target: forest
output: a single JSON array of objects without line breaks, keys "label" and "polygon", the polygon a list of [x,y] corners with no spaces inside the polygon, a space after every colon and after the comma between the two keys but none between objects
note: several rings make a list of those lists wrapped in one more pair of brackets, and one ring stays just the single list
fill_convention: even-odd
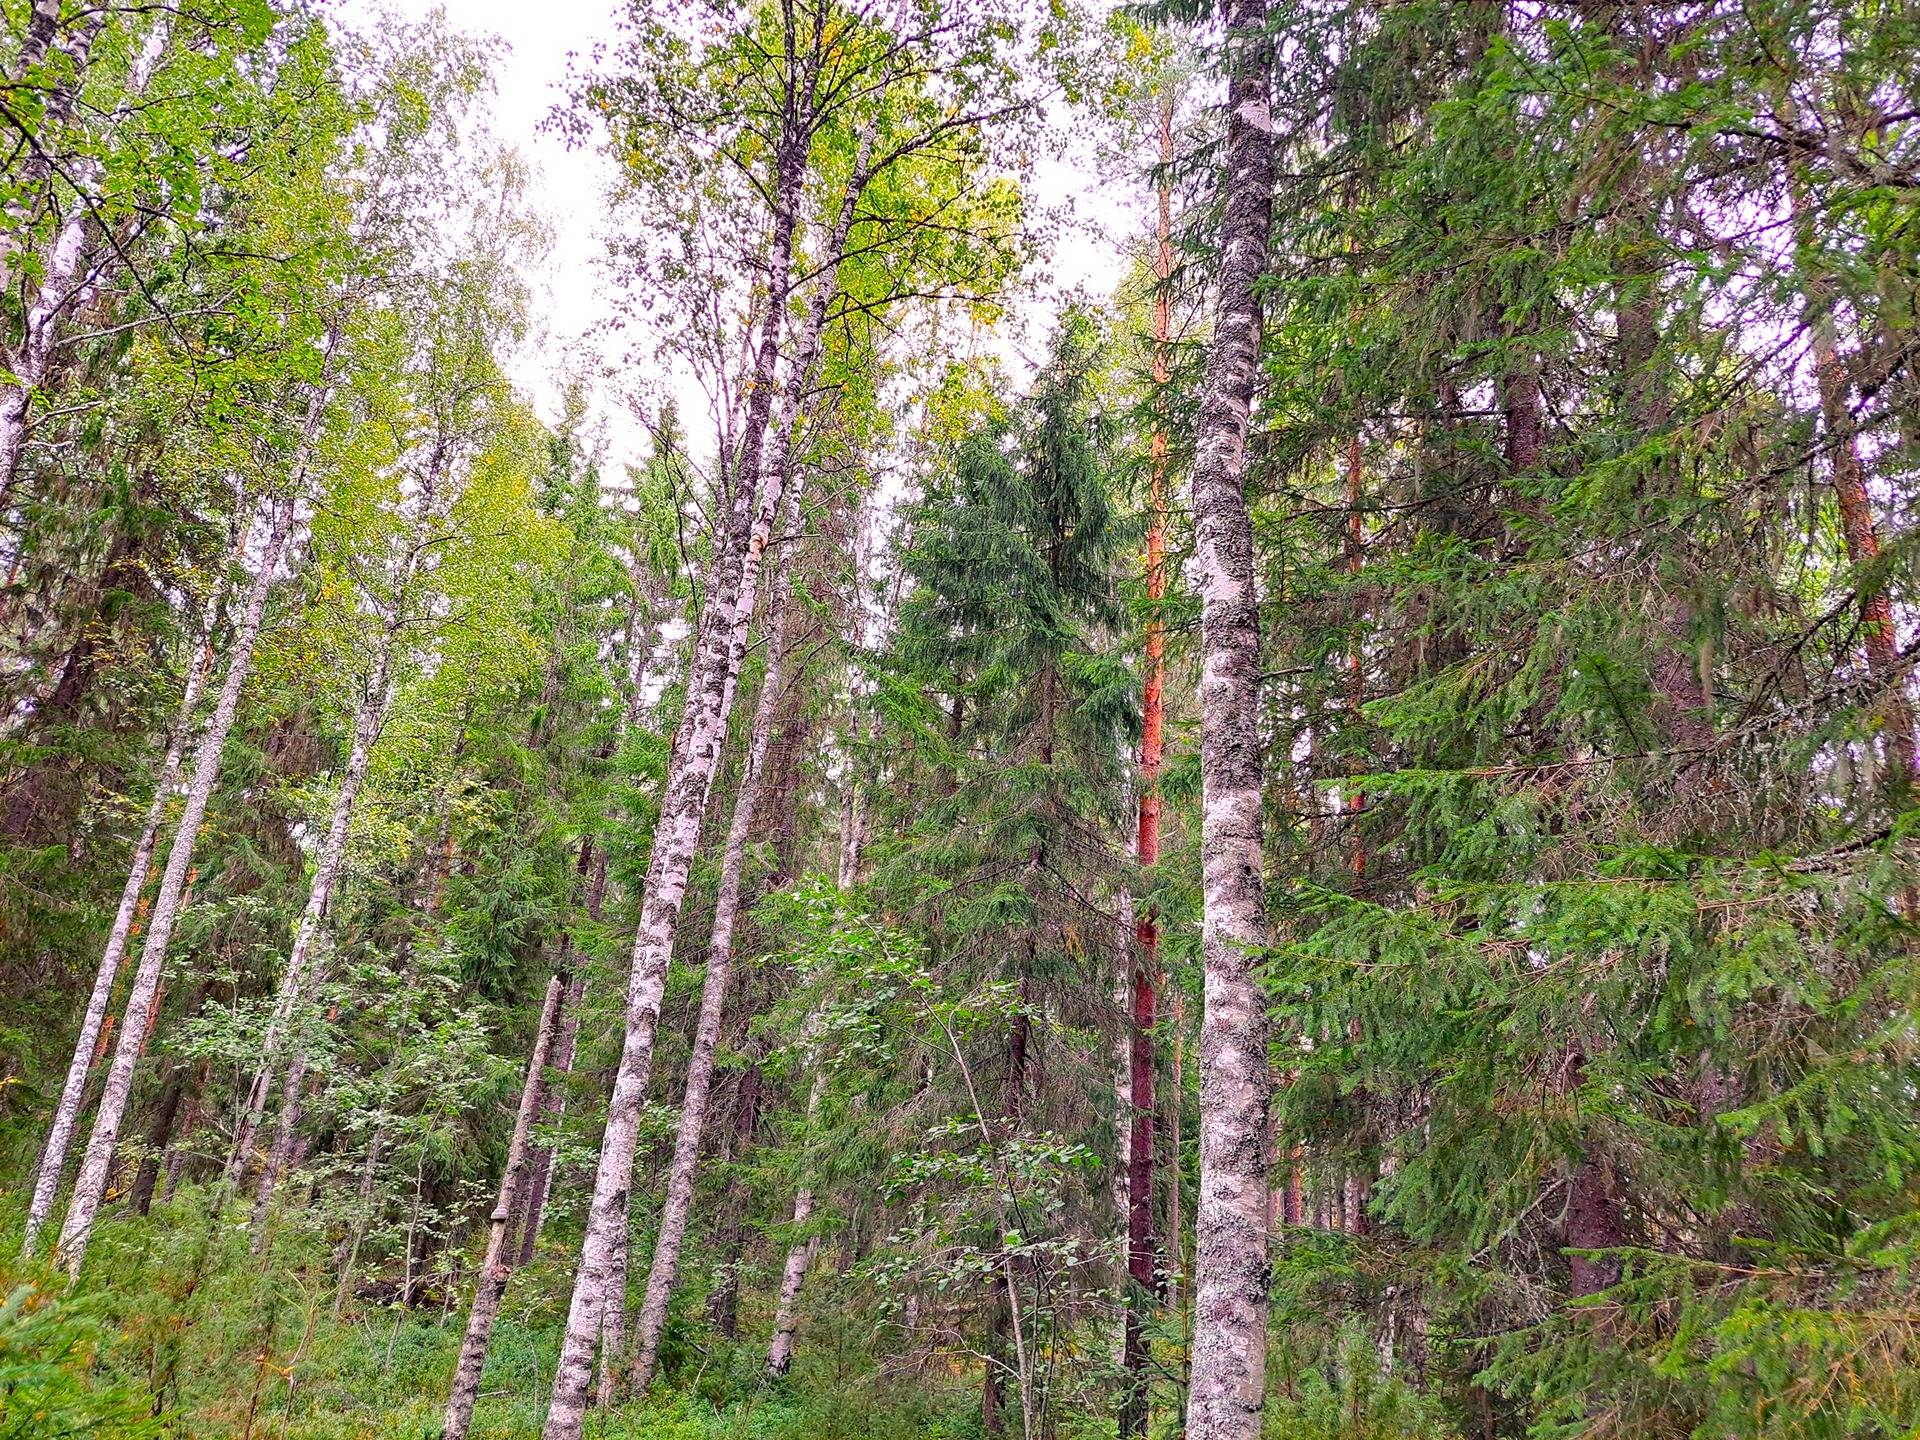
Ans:
[{"label": "forest", "polygon": [[[496,123],[501,44],[462,13],[283,0],[0,0],[0,1440],[1091,1440],[1893,1440],[1920,1435],[1920,738],[1920,7],[1880,0],[613,0],[550,94],[541,133],[606,167],[596,213],[549,213],[535,168]],[[557,235],[593,230],[597,349],[557,344],[541,286]],[[1110,284],[1056,282],[1054,264],[1097,229],[1062,202],[1069,173],[1118,217]]]}]

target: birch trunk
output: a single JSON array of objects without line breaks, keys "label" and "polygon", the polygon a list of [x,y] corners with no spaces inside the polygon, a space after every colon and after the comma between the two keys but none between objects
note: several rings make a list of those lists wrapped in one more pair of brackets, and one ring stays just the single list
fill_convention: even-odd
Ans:
[{"label": "birch trunk", "polygon": [[622,1227],[615,1244],[610,1266],[609,1291],[601,1322],[599,1371],[596,1386],[595,1403],[599,1409],[610,1409],[617,1400],[621,1373],[625,1359],[626,1341],[625,1325],[629,1262],[631,1250],[630,1211],[623,1210]]},{"label": "birch trunk", "polygon": [[1268,939],[1262,869],[1259,624],[1244,476],[1251,407],[1257,381],[1260,321],[1255,288],[1266,266],[1274,177],[1274,145],[1270,98],[1273,44],[1266,32],[1267,0],[1228,0],[1227,164],[1220,238],[1217,312],[1199,402],[1192,492],[1202,596],[1202,826],[1204,1010],[1201,1031],[1201,1180],[1196,1218],[1195,1319],[1187,1424],[1190,1440],[1258,1440],[1263,1409],[1269,1267],[1267,1119],[1271,1101],[1267,1021],[1253,963]]},{"label": "birch trunk", "polygon": [[[309,894],[298,924],[269,1026],[262,1043],[262,1064],[252,1083],[246,1109],[236,1127],[226,1178],[233,1185],[242,1179],[257,1133],[277,1087],[280,1054],[308,987],[309,971],[322,942],[327,913],[345,862],[353,814],[369,766],[372,750],[391,704],[393,663],[398,627],[383,626],[381,647],[356,712],[351,748],[336,796]],[[275,1167],[285,1157],[277,1142],[273,1153],[263,1159],[268,1194],[276,1180]],[[288,1105],[292,1104],[293,1088],[288,1086]]]},{"label": "birch trunk", "polygon": [[254,1203],[250,1224],[250,1252],[256,1256],[264,1253],[268,1236],[267,1221],[278,1179],[290,1169],[297,1168],[294,1155],[297,1130],[304,1108],[303,1098],[308,1059],[307,1036],[297,1036],[286,1074],[285,1094],[273,1143],[257,1178]]},{"label": "birch trunk", "polygon": [[[0,290],[12,291],[18,279],[18,257],[27,249],[25,237],[35,188],[45,180],[48,169],[43,135],[23,137],[41,143],[29,145],[20,168],[20,195],[5,206],[6,233],[0,237]],[[37,73],[45,66],[60,26],[62,0],[34,0],[6,88],[15,94],[43,87],[47,77]]]},{"label": "birch trunk", "polygon": [[624,1233],[640,1114],[653,1058],[654,1038],[677,923],[724,733],[734,669],[745,643],[736,641],[745,578],[757,572],[777,501],[778,471],[766,497],[759,497],[761,457],[773,395],[781,318],[787,307],[806,148],[787,137],[779,164],[768,306],[751,386],[728,525],[714,556],[714,580],[694,647],[678,741],[671,758],[651,851],[641,914],[631,955],[623,1047],[615,1078],[581,1253],[542,1440],[578,1440],[585,1422],[595,1343],[606,1304],[615,1245]]},{"label": "birch trunk", "polygon": [[[607,753],[614,753],[626,731],[636,724],[643,710],[648,682],[667,644],[664,624],[654,612],[660,602],[643,579],[635,579],[636,604],[631,631],[633,636],[624,710]],[[530,1263],[543,1225],[552,1176],[552,1153],[542,1147],[537,1153],[519,1216],[518,1265]],[[608,876],[608,857],[604,847],[596,850],[590,839],[583,842],[576,870],[586,877],[585,910],[589,921],[597,924],[602,916]],[[554,1066],[563,1076],[572,1074],[585,985],[585,974],[575,974],[568,989]],[[564,1086],[552,1086],[544,1097],[542,1119],[556,1122],[565,1114],[566,1092]],[[644,649],[636,641],[643,629],[650,630],[653,638]],[[562,942],[569,956],[573,950],[570,934]],[[648,608],[643,625],[639,611],[642,602]]]},{"label": "birch trunk", "polygon": [[[119,1037],[59,1241],[58,1254],[72,1276],[79,1275],[97,1212],[107,1189],[112,1156],[124,1120],[147,1021],[153,1007],[197,839],[218,778],[225,742],[235,721],[282,553],[293,527],[294,503],[291,493],[275,501],[266,542],[239,625],[230,643],[227,672],[216,705],[197,750],[192,782],[174,836],[120,1028]],[[310,407],[302,449],[308,455],[318,435],[322,398],[317,394]]]},{"label": "birch trunk", "polygon": [[[749,753],[730,821],[707,956],[708,961],[667,1188],[646,1289],[634,1331],[635,1355],[629,1378],[631,1394],[642,1395],[652,1381],[690,1214],[732,964],[733,941],[741,900],[747,850],[764,775],[782,681],[789,597],[786,579],[790,546],[775,565],[766,627],[767,653],[766,667],[749,734]],[[785,530],[791,531],[798,517],[801,486],[791,486],[784,505]]]},{"label": "birch trunk", "polygon": [[[351,746],[307,900],[296,931],[270,1023],[262,1044],[262,1065],[252,1081],[246,1110],[237,1125],[227,1172],[228,1184],[238,1184],[278,1082],[281,1051],[307,989],[313,957],[322,943],[331,902],[345,864],[354,810],[379,736],[393,702],[399,649],[406,608],[442,497],[450,453],[450,440],[443,429],[430,452],[405,548],[400,557],[391,594],[391,612],[382,619],[377,649],[356,710]],[[291,1141],[290,1127],[281,1124],[274,1148],[264,1159],[264,1195],[269,1199]],[[284,1105],[297,1103],[297,1090],[289,1084]],[[438,905],[437,886],[428,903],[430,911]],[[264,1200],[255,1218],[264,1216]]]},{"label": "birch trunk", "polygon": [[[531,1162],[528,1180],[519,1199],[520,1214],[516,1219],[515,1266],[524,1266],[532,1260],[543,1222],[552,1176],[552,1151],[538,1147]],[[577,972],[571,977],[562,1005],[563,1016],[551,1065],[563,1080],[572,1073],[577,1047],[580,1007],[584,999],[585,975]],[[558,1123],[566,1114],[565,1085],[547,1086],[543,1094],[542,1123]],[[599,862],[604,874],[604,855]]]},{"label": "birch trunk", "polygon": [[479,1274],[443,1424],[443,1440],[467,1440],[494,1325],[510,1272],[507,1245],[508,1223],[516,1205],[526,1168],[529,1135],[535,1113],[541,1102],[545,1071],[556,1038],[565,984],[557,974],[550,979],[519,1102],[497,1202],[491,1215],[488,1244]]},{"label": "birch trunk", "polygon": [[123,890],[34,1180],[23,1242],[23,1253],[32,1256],[40,1232],[51,1215],[82,1106],[87,1078],[102,1034],[120,966],[130,940],[171,794],[178,777],[194,716],[213,662],[212,631],[219,602],[217,595],[209,603],[190,668]]},{"label": "birch trunk", "polygon": [[[798,1320],[798,1302],[810,1264],[817,1250],[817,1237],[810,1236],[792,1243],[785,1260],[765,1367],[765,1377],[775,1382],[787,1374],[792,1364]],[[797,1230],[808,1222],[814,1209],[815,1197],[812,1177],[804,1174],[796,1193],[789,1227]],[[825,1072],[817,1068],[810,1090],[806,1116],[808,1143],[824,1096]]]},{"label": "birch trunk", "polygon": [[[8,359],[9,378],[0,385],[0,518],[9,507],[27,432],[33,391],[44,383],[61,326],[67,314],[84,305],[100,279],[87,242],[93,209],[76,194],[46,254],[23,317],[21,339]],[[78,88],[84,78],[91,46],[109,12],[103,8],[90,17],[75,41],[71,58],[74,75],[57,93],[48,118],[70,115]],[[163,19],[147,39],[128,78],[127,95],[130,101],[141,96],[170,36],[171,24]],[[97,186],[100,176],[99,162],[84,162],[74,167],[74,184],[81,189]]]}]

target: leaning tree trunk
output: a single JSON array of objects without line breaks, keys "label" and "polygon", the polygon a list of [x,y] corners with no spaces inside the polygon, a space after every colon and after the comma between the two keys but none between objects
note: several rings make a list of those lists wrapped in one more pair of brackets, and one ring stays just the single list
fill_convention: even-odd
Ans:
[{"label": "leaning tree trunk", "polygon": [[[810,1264],[817,1249],[817,1236],[808,1236],[791,1243],[784,1265],[764,1372],[768,1381],[777,1381],[788,1373],[792,1363],[798,1324],[798,1302]],[[810,1220],[816,1200],[811,1173],[803,1173],[795,1198],[789,1226],[797,1232]],[[811,1146],[813,1129],[824,1097],[825,1070],[816,1062],[806,1113],[807,1144]]]},{"label": "leaning tree trunk", "polygon": [[[626,1348],[626,1303],[631,1246],[630,1209],[623,1213],[622,1227],[616,1238],[609,1264],[608,1294],[601,1318],[600,1355],[595,1397],[595,1404],[603,1410],[611,1408],[617,1401]],[[630,1208],[630,1195],[626,1202]]]},{"label": "leaning tree trunk", "polygon": [[[320,949],[333,896],[345,864],[353,814],[375,745],[393,702],[406,605],[426,549],[429,528],[442,501],[450,448],[443,431],[431,449],[406,545],[394,577],[390,612],[380,625],[377,649],[356,710],[350,751],[330,818],[329,827],[281,982],[274,1012],[262,1044],[262,1064],[250,1087],[247,1106],[237,1126],[227,1172],[228,1184],[237,1184],[245,1170],[257,1131],[273,1098],[282,1049],[308,987],[314,957]],[[279,1125],[275,1143],[263,1160],[260,1203],[256,1207],[255,1245],[272,1191],[283,1168],[294,1136],[290,1123]],[[288,1084],[284,1105],[297,1105],[297,1087]]]},{"label": "leaning tree trunk", "polygon": [[[1811,333],[1814,365],[1834,491],[1848,560],[1856,569],[1872,565],[1882,550],[1857,439],[1858,425],[1851,402],[1851,381],[1837,349],[1831,289],[1816,278],[1805,285],[1805,321]],[[1861,592],[1858,599],[1867,672],[1880,695],[1887,757],[1896,789],[1912,782],[1916,772],[1915,726],[1898,655],[1898,638],[1889,596],[1883,587]],[[1795,192],[1795,211],[1803,211],[1805,201]]]},{"label": "leaning tree trunk", "polygon": [[[354,810],[369,767],[372,750],[392,702],[392,674],[398,627],[391,624],[382,627],[381,647],[357,709],[350,752],[334,802],[327,833],[283,975],[274,1013],[262,1042],[262,1062],[250,1088],[247,1107],[237,1125],[227,1169],[228,1182],[237,1184],[245,1171],[254,1141],[277,1087],[280,1056],[308,987],[309,971],[321,947],[328,909],[345,863]],[[289,1134],[263,1160],[264,1190],[269,1196],[285,1158],[282,1145],[291,1139]],[[293,1105],[294,1091],[289,1085],[287,1105]]]},{"label": "leaning tree trunk", "polygon": [[[653,612],[658,602],[643,584],[636,584],[637,601],[646,601],[647,611],[643,627],[637,602],[630,628],[634,643],[626,683],[625,707],[605,751],[609,756],[617,750],[623,736],[640,719],[649,678],[668,643],[665,626]],[[552,1177],[553,1153],[543,1147],[537,1150],[516,1218],[518,1264],[524,1266],[531,1261],[544,1221]],[[586,877],[585,912],[590,922],[597,924],[601,919],[608,877],[608,856],[604,847],[595,848],[590,838],[582,842],[576,871]],[[564,1016],[553,1065],[561,1075],[570,1075],[575,1061],[581,1007],[585,991],[585,973],[574,973],[564,1003]],[[565,1115],[566,1087],[550,1086],[543,1100],[542,1122],[554,1125]],[[574,950],[571,933],[562,938],[564,971]],[[642,628],[650,630],[654,639],[644,648],[637,643]]]},{"label": "leaning tree trunk", "polygon": [[[730,820],[707,955],[707,967],[668,1182],[644,1299],[634,1327],[635,1353],[629,1379],[632,1394],[642,1395],[653,1379],[691,1209],[732,962],[733,941],[741,900],[747,851],[763,779],[782,681],[789,594],[786,578],[789,546],[774,567],[766,627],[767,663],[749,734],[749,752]],[[801,485],[793,484],[784,503],[784,528],[790,533],[798,516]]]},{"label": "leaning tree trunk", "polygon": [[1252,398],[1257,384],[1260,320],[1255,288],[1265,267],[1275,173],[1270,94],[1273,46],[1266,32],[1267,0],[1228,0],[1227,162],[1221,227],[1217,310],[1196,423],[1193,501],[1202,602],[1202,835],[1204,1008],[1201,1037],[1201,1180],[1196,1218],[1195,1317],[1187,1424],[1190,1440],[1257,1440],[1264,1402],[1268,1262],[1266,1129],[1271,1097],[1267,1019],[1253,964],[1268,940],[1262,865],[1259,620],[1244,477]]},{"label": "leaning tree trunk", "polygon": [[308,1035],[297,1032],[286,1074],[283,1101],[273,1143],[257,1178],[250,1227],[250,1251],[256,1256],[265,1252],[269,1236],[268,1220],[276,1187],[281,1176],[298,1167],[300,1162],[296,1155],[298,1130],[305,1106],[303,1099],[308,1063]]},{"label": "leaning tree trunk", "polygon": [[772,402],[781,323],[789,292],[806,147],[788,135],[779,161],[768,307],[748,400],[730,516],[714,557],[714,578],[692,658],[681,724],[654,833],[641,913],[631,957],[623,1047],[615,1078],[576,1277],[542,1440],[579,1440],[590,1396],[594,1348],[607,1298],[614,1247],[624,1232],[639,1126],[674,937],[725,728],[727,703],[745,641],[735,635],[750,618],[740,604],[747,576],[756,575],[778,501],[779,471],[761,486],[761,459]]},{"label": "leaning tree trunk", "polygon": [[156,779],[141,833],[135,845],[122,895],[100,964],[34,1181],[23,1241],[23,1254],[32,1255],[39,1233],[51,1214],[81,1110],[87,1078],[111,1002],[112,993],[131,935],[173,787],[177,779],[193,719],[213,661],[212,632],[219,603],[218,591],[208,606],[175,719]]},{"label": "leaning tree trunk", "polygon": [[[281,556],[293,527],[294,505],[291,493],[275,502],[267,539],[240,624],[230,644],[227,673],[213,713],[197,751],[194,772],[153,908],[140,962],[132,982],[116,1046],[58,1246],[60,1257],[73,1276],[80,1272],[95,1218],[106,1193],[113,1152],[124,1120],[147,1021],[151,1014],[197,839],[218,778],[225,742],[235,720]],[[318,434],[322,401],[318,394],[310,407],[303,447],[309,454]]]},{"label": "leaning tree trunk", "polygon": [[[517,1199],[512,1229],[515,1266],[526,1266],[532,1259],[543,1222],[552,1175],[553,1151],[537,1145],[529,1163],[529,1175]],[[585,971],[575,968],[570,936],[563,939],[563,951],[558,965],[571,974],[562,1003],[562,1018],[550,1065],[563,1082],[572,1073],[577,1047],[581,1008],[585,992]],[[565,1084],[561,1083],[544,1087],[540,1124],[557,1125],[565,1116]],[[604,885],[606,861],[604,852],[598,852],[592,866]],[[583,851],[590,848],[590,842],[583,842]],[[589,913],[597,920],[594,906]]]},{"label": "leaning tree trunk", "polygon": [[508,1224],[515,1208],[527,1163],[529,1131],[541,1100],[545,1070],[555,1039],[566,982],[557,974],[550,979],[519,1102],[497,1202],[491,1215],[487,1249],[479,1274],[443,1423],[442,1440],[467,1440],[492,1333],[510,1272],[507,1245]]}]

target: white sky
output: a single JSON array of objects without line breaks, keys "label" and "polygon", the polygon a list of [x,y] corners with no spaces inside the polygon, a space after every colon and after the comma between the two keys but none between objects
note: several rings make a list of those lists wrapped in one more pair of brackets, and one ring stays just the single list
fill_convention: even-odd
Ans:
[{"label": "white sky", "polygon": [[[608,311],[598,295],[607,166],[598,153],[570,150],[540,124],[561,95],[571,56],[590,57],[595,42],[611,36],[617,0],[386,0],[394,11],[414,19],[442,7],[456,27],[473,34],[497,36],[507,47],[499,59],[491,127],[499,140],[517,149],[535,168],[534,203],[552,229],[554,240],[545,275],[534,276],[536,307],[544,312],[543,336],[516,360],[515,376],[548,419],[556,418],[566,355]],[[1111,291],[1122,264],[1114,233],[1130,213],[1145,216],[1144,194],[1116,195],[1116,186],[1071,163],[1043,162],[1037,175],[1038,201],[1045,206],[1069,205],[1076,219],[1062,226],[1043,261],[1049,274],[1048,293],[1018,307],[1030,330],[1042,333],[1058,291],[1080,287],[1096,298]],[[610,385],[599,406],[606,425],[606,473],[613,475],[645,453],[644,431],[622,412],[622,396],[654,390],[658,376],[643,373]],[[711,445],[704,393],[689,382],[666,377],[679,402],[691,443],[699,450]],[[371,12],[378,0],[342,0],[344,11],[357,21]],[[1006,358],[1018,367],[1020,354],[1007,347]],[[1045,335],[1037,332],[1023,348],[1034,348]]]}]

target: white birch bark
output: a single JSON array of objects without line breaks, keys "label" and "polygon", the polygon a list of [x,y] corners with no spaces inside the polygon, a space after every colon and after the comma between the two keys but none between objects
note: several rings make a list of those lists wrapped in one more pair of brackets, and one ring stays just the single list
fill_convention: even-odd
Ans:
[{"label": "white birch bark", "polygon": [[[792,1243],[785,1259],[764,1372],[768,1381],[776,1381],[788,1374],[794,1354],[798,1322],[798,1302],[808,1270],[818,1248],[816,1235]],[[796,1193],[790,1224],[796,1230],[805,1225],[813,1213],[815,1198],[812,1175],[804,1172]],[[824,1094],[826,1072],[818,1067],[817,1057],[813,1057],[816,1065],[806,1113],[806,1127],[809,1144]]]},{"label": "white birch bark", "polygon": [[623,1210],[623,1224],[615,1242],[609,1268],[608,1296],[601,1318],[600,1354],[595,1399],[598,1408],[609,1409],[616,1403],[626,1348],[625,1318],[629,1260],[631,1251],[630,1215]]},{"label": "white birch bark", "polygon": [[1271,1101],[1267,1015],[1252,968],[1268,938],[1262,870],[1259,621],[1244,473],[1251,406],[1258,375],[1259,313],[1254,289],[1266,266],[1275,161],[1270,100],[1273,45],[1266,32],[1267,0],[1228,0],[1227,152],[1216,317],[1199,400],[1192,488],[1202,597],[1202,826],[1204,1010],[1201,1043],[1201,1178],[1196,1216],[1195,1321],[1186,1432],[1191,1440],[1258,1440],[1263,1410],[1269,1268],[1267,1117]]},{"label": "white birch bark", "polygon": [[[105,1197],[112,1157],[131,1095],[133,1080],[200,829],[217,782],[225,743],[234,723],[282,553],[294,525],[294,500],[292,493],[275,500],[267,538],[240,623],[229,645],[227,672],[212,715],[197,749],[193,776],[170,850],[92,1129],[60,1237],[57,1254],[72,1275],[79,1274],[100,1204]],[[323,398],[317,393],[309,409],[300,472],[318,434]]]},{"label": "white birch bark", "polygon": [[250,1251],[257,1256],[264,1252],[268,1236],[267,1221],[274,1192],[280,1177],[298,1165],[295,1155],[297,1129],[304,1108],[303,1089],[307,1077],[308,1054],[307,1036],[303,1033],[298,1036],[287,1068],[284,1099],[273,1143],[257,1178],[254,1205],[250,1223]]},{"label": "white birch bark", "polygon": [[[49,136],[44,118],[41,134],[23,133],[26,153],[17,161],[16,194],[4,206],[4,224],[0,226],[0,291],[13,291],[18,281],[18,257],[25,252],[34,192],[49,172],[46,145]],[[7,77],[7,90],[17,94],[46,85],[47,77],[38,73],[47,62],[61,20],[62,0],[32,0],[21,42]]]},{"label": "white birch bark", "polygon": [[522,1089],[496,1206],[491,1214],[487,1250],[482,1262],[443,1423],[442,1440],[467,1440],[494,1325],[510,1272],[506,1245],[508,1227],[526,1171],[531,1126],[542,1097],[545,1070],[554,1044],[565,986],[560,975],[551,977]]},{"label": "white birch bark", "polygon": [[[766,628],[767,656],[764,677],[749,732],[749,753],[730,820],[707,955],[707,966],[668,1182],[644,1298],[634,1329],[635,1354],[629,1378],[631,1393],[641,1395],[652,1382],[690,1214],[732,964],[733,941],[743,886],[746,857],[781,690],[789,596],[786,578],[791,549],[786,547],[774,568]],[[791,486],[783,508],[784,529],[791,534],[798,517],[801,485]]]},{"label": "white birch bark", "polygon": [[40,1232],[51,1215],[78,1120],[89,1071],[157,846],[167,807],[177,780],[195,713],[213,662],[212,635],[221,596],[216,588],[204,614],[181,699],[156,778],[154,792],[132,854],[128,875],[100,963],[34,1181],[23,1241],[23,1254],[32,1256]]},{"label": "white birch bark", "polygon": [[[247,1109],[237,1124],[227,1170],[228,1183],[237,1184],[245,1171],[255,1138],[277,1087],[280,1054],[307,989],[311,964],[319,948],[330,903],[345,863],[354,809],[368,769],[372,750],[391,705],[393,654],[396,644],[396,626],[383,625],[381,648],[357,709],[351,748],[335,799],[307,901],[299,921],[267,1031],[262,1041],[262,1064],[250,1087]],[[268,1193],[276,1179],[274,1161],[281,1147],[275,1145],[275,1154],[263,1158]]]},{"label": "white birch bark", "polygon": [[[28,428],[32,394],[47,378],[51,357],[65,317],[84,305],[99,283],[98,266],[91,263],[87,241],[93,215],[84,192],[99,185],[99,162],[87,161],[75,166],[74,180],[78,190],[47,251],[22,322],[21,340],[6,364],[11,377],[0,384],[0,517],[8,509]],[[149,36],[128,77],[127,99],[134,102],[142,95],[171,35],[170,19],[162,19]],[[65,90],[68,110],[85,73],[91,44],[109,11],[99,10],[76,40],[72,57],[74,76]]]},{"label": "white birch bark", "polygon": [[669,766],[645,883],[643,907],[631,955],[623,1047],[615,1078],[575,1280],[542,1440],[578,1440],[585,1422],[595,1347],[607,1301],[615,1246],[623,1236],[642,1106],[652,1065],[655,1032],[677,923],[724,733],[743,579],[758,567],[777,498],[777,478],[759,505],[766,526],[755,515],[763,446],[773,395],[780,325],[789,290],[797,209],[804,172],[804,149],[789,142],[780,167],[771,258],[770,300],[749,397],[730,512],[714,558],[714,579],[693,651],[679,735]]},{"label": "white birch bark", "polygon": [[[294,938],[262,1049],[262,1064],[251,1085],[246,1110],[237,1124],[226,1174],[228,1185],[237,1184],[245,1171],[257,1132],[274,1097],[283,1045],[308,989],[313,958],[320,947],[332,899],[345,865],[354,811],[370,765],[372,752],[391,709],[397,684],[399,652],[413,585],[424,559],[431,526],[443,501],[451,444],[444,430],[433,445],[394,578],[389,613],[381,618],[373,663],[357,705],[351,745],[308,896]],[[293,1134],[284,1123],[269,1154],[263,1158],[261,1201],[255,1215],[257,1244],[266,1204],[284,1164]],[[294,1106],[298,1093],[288,1085],[286,1106]],[[437,895],[429,898],[430,910],[437,902]]]}]

